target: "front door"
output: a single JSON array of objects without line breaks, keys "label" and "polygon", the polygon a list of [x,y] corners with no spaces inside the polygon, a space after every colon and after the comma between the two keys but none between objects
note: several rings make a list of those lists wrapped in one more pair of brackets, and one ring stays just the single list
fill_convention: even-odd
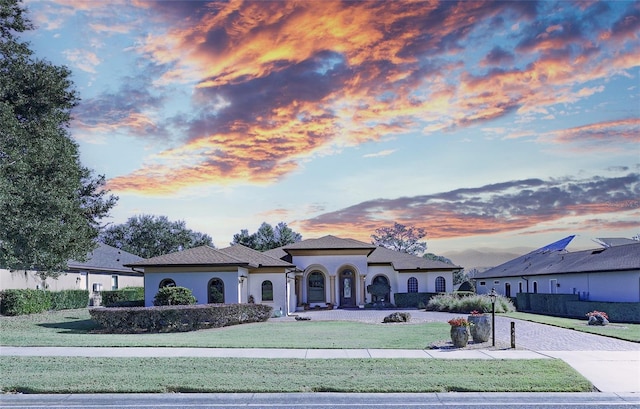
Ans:
[{"label": "front door", "polygon": [[340,274],[340,306],[343,308],[356,307],[356,295],[354,271],[350,270],[343,270]]}]

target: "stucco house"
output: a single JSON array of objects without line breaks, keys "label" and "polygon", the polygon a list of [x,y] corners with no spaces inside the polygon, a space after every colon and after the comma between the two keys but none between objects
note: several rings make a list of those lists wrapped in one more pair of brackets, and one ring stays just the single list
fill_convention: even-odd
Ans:
[{"label": "stucco house", "polygon": [[475,276],[477,293],[489,293],[494,288],[500,294],[510,297],[515,297],[517,293],[562,294],[577,294],[582,301],[627,302],[640,302],[640,242],[631,240],[600,239],[596,240],[603,247],[595,249],[572,252],[565,251],[566,244],[575,236],[570,236],[560,241],[514,259]]},{"label": "stucco house", "polygon": [[259,252],[240,245],[235,245],[221,249],[204,246],[152,258],[127,265],[136,271],[144,272],[145,288],[145,306],[151,306],[158,289],[164,286],[180,286],[190,288],[199,303],[242,303],[251,301],[273,305],[275,311],[285,314],[302,309],[304,304],[310,307],[331,305],[341,308],[357,308],[375,300],[366,291],[367,286],[374,283],[387,283],[390,288],[389,294],[378,296],[393,303],[395,293],[414,292],[448,292],[453,290],[453,273],[461,267],[390,250],[352,239],[344,239],[329,235],[316,239],[310,239],[264,252]]},{"label": "stucco house", "polygon": [[142,274],[134,271],[123,265],[143,260],[142,258],[127,252],[99,242],[97,247],[88,256],[87,261],[83,262],[71,260],[67,263],[68,268],[57,278],[48,278],[43,281],[36,271],[0,269],[0,290],[11,289],[47,289],[53,291],[73,289],[87,290],[93,292],[104,290],[114,290],[125,287],[142,287],[144,280]]}]

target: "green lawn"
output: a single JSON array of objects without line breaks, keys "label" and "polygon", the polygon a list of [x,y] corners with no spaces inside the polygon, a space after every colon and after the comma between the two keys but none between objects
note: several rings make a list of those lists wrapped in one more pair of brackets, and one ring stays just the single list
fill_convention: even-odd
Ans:
[{"label": "green lawn", "polygon": [[206,347],[265,348],[334,348],[338,349],[367,348],[423,349],[435,342],[449,339],[449,325],[445,323],[413,324],[371,324],[341,321],[300,321],[256,323],[183,333],[141,334],[98,334],[90,332],[96,328],[87,310],[67,310],[32,315],[12,317],[0,317],[0,345],[13,346],[93,346],[97,347],[118,346]]},{"label": "green lawn", "polygon": [[561,360],[451,360],[429,359],[304,359],[122,358],[16,357],[0,357],[0,392],[43,393],[112,393],[208,392],[421,392],[473,391],[486,392],[592,392],[592,385]]},{"label": "green lawn", "polygon": [[634,342],[640,342],[640,324],[616,323],[611,323],[605,326],[593,326],[587,325],[587,320],[582,320],[519,312],[502,313],[502,316],[545,324],[590,333],[611,337]]}]

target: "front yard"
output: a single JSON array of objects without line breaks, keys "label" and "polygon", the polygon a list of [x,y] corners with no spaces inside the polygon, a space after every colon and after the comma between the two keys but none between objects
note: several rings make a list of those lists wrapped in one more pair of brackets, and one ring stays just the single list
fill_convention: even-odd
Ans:
[{"label": "front yard", "polygon": [[[219,358],[106,358],[45,357],[0,357],[0,392],[44,393],[139,392],[294,392],[317,391],[356,392],[434,392],[457,391],[501,392],[560,391],[583,392],[593,390],[590,382],[560,360],[451,360],[429,359],[271,359]],[[119,346],[274,348],[380,348],[425,349],[432,344],[448,340],[449,325],[442,322],[419,324],[370,324],[341,321],[303,321],[258,323],[184,333],[142,334],[107,334],[93,333],[95,326],[86,309],[81,309],[13,317],[0,317],[0,346],[92,346],[96,347]]]}]

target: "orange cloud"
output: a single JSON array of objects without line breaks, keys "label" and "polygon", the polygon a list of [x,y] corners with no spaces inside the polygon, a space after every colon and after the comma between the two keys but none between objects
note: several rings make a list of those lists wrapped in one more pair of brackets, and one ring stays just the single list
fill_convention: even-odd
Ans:
[{"label": "orange cloud", "polygon": [[[330,153],[351,146],[410,131],[439,132],[499,118],[509,114],[550,116],[546,108],[564,103],[574,103],[601,91],[600,87],[583,85],[626,72],[639,64],[630,46],[608,56],[600,42],[634,41],[632,20],[624,20],[616,35],[602,36],[601,31],[587,37],[569,23],[531,26],[541,31],[522,35],[523,41],[514,49],[495,47],[481,65],[486,72],[467,65],[464,58],[473,31],[505,16],[523,24],[536,16],[529,2],[298,2],[245,2],[236,0],[224,3],[211,3],[196,13],[188,2],[134,3],[155,12],[167,25],[164,33],[149,34],[136,49],[166,70],[154,85],[183,83],[193,85],[194,116],[187,120],[185,142],[156,156],[153,163],[109,182],[112,189],[137,191],[152,194],[167,193],[187,186],[238,181],[268,184],[299,168],[296,163],[308,157]],[[130,116],[113,125],[151,129],[151,123],[138,122]],[[506,68],[496,68],[497,62],[508,62]],[[150,177],[161,177],[161,183],[152,183]],[[527,65],[517,66],[515,60],[527,61]]]}]

